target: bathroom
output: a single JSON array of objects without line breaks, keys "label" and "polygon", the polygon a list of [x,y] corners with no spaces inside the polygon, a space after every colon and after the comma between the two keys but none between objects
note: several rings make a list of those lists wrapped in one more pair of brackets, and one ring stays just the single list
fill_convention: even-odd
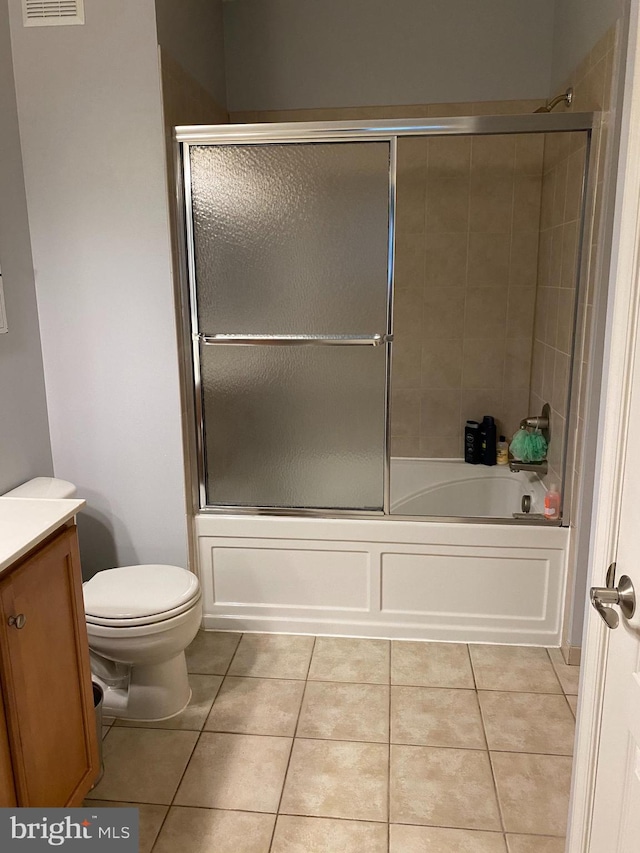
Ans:
[{"label": "bathroom", "polygon": [[[7,358],[3,386],[16,402],[3,429],[3,493],[34,477],[55,475],[72,482],[88,505],[77,515],[85,580],[113,566],[157,563],[193,568],[201,578],[204,629],[191,656],[192,676],[205,693],[228,679],[254,677],[238,636],[290,635],[290,667],[311,665],[310,683],[360,680],[354,674],[322,676],[334,637],[369,638],[374,668],[394,665],[402,641],[528,649],[554,685],[548,694],[563,701],[563,727],[573,720],[585,608],[599,380],[590,359],[603,348],[607,292],[604,286],[615,142],[594,115],[613,115],[626,35],[626,12],[621,5],[546,0],[537,7],[498,0],[479,11],[454,3],[328,3],[319,15],[310,2],[165,2],[109,5],[86,0],[83,27],[23,27],[21,4],[12,0],[1,18],[3,38],[11,47],[7,102],[13,128],[5,195],[17,200],[3,216],[0,245],[11,350],[20,371]],[[273,478],[284,457],[256,466],[265,448],[252,434],[235,447],[234,424],[215,394],[229,395],[251,347],[232,347],[226,383],[224,347],[195,347],[221,380],[206,398],[194,393],[193,333],[307,334],[308,328],[194,328],[180,194],[174,126],[220,125],[215,141],[244,123],[311,122],[350,124],[350,145],[385,144],[396,151],[393,312],[385,302],[378,325],[323,329],[323,334],[394,334],[394,341],[379,347],[336,347],[326,358],[333,372],[349,377],[349,358],[375,359],[379,377],[367,406],[377,406],[374,501],[352,502],[335,488],[357,485],[357,477],[313,476],[322,445],[311,449],[297,478]],[[462,464],[464,422],[490,415],[509,439],[525,417],[540,415],[550,403],[548,473]],[[562,849],[566,820],[550,826],[471,825],[442,819],[391,846],[474,843],[513,853],[539,836],[551,852]],[[496,490],[499,507],[484,511],[441,493],[430,507],[421,504],[452,458],[458,461],[446,484],[465,479],[463,498]],[[157,851],[179,832],[180,798],[168,820],[165,798],[135,799],[112,791],[103,801],[134,801],[159,818]],[[484,690],[476,650],[457,684],[391,681],[401,689]],[[160,744],[167,734],[115,724],[104,741],[126,751],[137,739]],[[208,422],[217,441],[207,447],[213,473],[230,457],[239,460],[235,482],[210,474],[201,452]],[[562,519],[541,520],[545,486],[561,485]],[[338,432],[334,404],[317,394],[322,438]],[[173,735],[189,753],[206,719]],[[572,746],[564,744],[560,761],[567,790]],[[574,100],[536,113],[571,86]],[[203,650],[220,643],[218,666],[202,661]],[[347,385],[338,400],[361,400]],[[18,293],[9,283],[18,273],[25,283]],[[275,668],[268,678],[298,678]],[[254,808],[212,806],[234,814]],[[307,638],[318,636],[315,663]],[[377,688],[382,675],[361,677]],[[193,143],[188,126],[178,140]],[[356,463],[361,447],[347,448]],[[276,418],[269,439],[283,428]]]}]

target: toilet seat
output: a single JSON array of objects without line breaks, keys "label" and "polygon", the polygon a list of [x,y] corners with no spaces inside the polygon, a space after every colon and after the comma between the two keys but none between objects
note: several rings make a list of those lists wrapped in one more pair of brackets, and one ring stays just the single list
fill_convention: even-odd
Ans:
[{"label": "toilet seat", "polygon": [[87,624],[114,628],[149,625],[165,621],[192,609],[202,597],[197,576],[181,567],[151,564],[118,568],[101,571],[83,585],[85,604],[85,615]]}]

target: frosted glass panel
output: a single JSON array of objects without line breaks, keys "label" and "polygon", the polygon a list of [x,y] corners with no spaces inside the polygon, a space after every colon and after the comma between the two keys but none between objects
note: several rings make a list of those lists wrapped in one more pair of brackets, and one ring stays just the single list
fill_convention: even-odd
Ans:
[{"label": "frosted glass panel", "polygon": [[202,397],[204,406],[207,505],[381,509],[383,500],[385,397],[385,347],[245,347],[219,346],[201,348]]},{"label": "frosted glass panel", "polygon": [[204,333],[275,334],[369,334],[386,332],[388,238],[389,142],[359,142],[229,146],[196,146],[191,148],[192,199],[199,331]]}]

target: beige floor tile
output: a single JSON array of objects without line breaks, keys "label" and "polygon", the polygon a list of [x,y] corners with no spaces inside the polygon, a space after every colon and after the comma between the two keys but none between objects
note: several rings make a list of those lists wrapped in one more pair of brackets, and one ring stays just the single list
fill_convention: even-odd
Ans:
[{"label": "beige floor tile", "polygon": [[500,830],[501,826],[491,773],[488,754],[482,751],[393,745],[391,749],[391,780],[390,805],[392,822],[471,829]]},{"label": "beige floor tile", "polygon": [[388,749],[387,745],[321,740],[296,739],[292,753],[280,811],[287,814],[343,818],[356,820],[387,821]]},{"label": "beige floor tile", "polygon": [[508,835],[506,836],[509,853],[565,853],[565,838],[556,838],[536,836],[516,835]]},{"label": "beige floor tile", "polygon": [[577,714],[578,697],[575,695],[567,694],[565,697],[570,707],[575,718]]},{"label": "beige floor tile", "polygon": [[186,651],[187,668],[190,673],[224,675],[243,635],[239,633],[200,631]]},{"label": "beige floor tile", "polygon": [[296,724],[304,690],[304,682],[300,681],[227,676],[213,706],[205,725],[205,730],[277,736],[294,736]]},{"label": "beige floor tile", "polygon": [[229,675],[290,679],[306,679],[307,673],[315,638],[308,636],[256,634],[245,634],[242,639],[230,668]]},{"label": "beige floor tile", "polygon": [[474,682],[466,644],[410,642],[392,641],[391,684],[398,685],[455,688],[474,688]]},{"label": "beige floor tile", "polygon": [[110,729],[110,726],[102,726],[102,738],[104,739],[108,733]]},{"label": "beige floor tile", "polygon": [[557,648],[550,648],[548,653],[555,671],[562,686],[563,691],[567,694],[574,695],[578,695],[579,686],[580,666],[570,666],[565,663],[561,650]]},{"label": "beige floor tile", "polygon": [[564,696],[556,695],[489,691],[479,691],[479,697],[489,750],[538,753],[560,755],[572,755],[575,721]]},{"label": "beige floor tile", "polygon": [[154,853],[174,853],[181,850],[191,853],[268,853],[276,815],[244,812],[175,807],[171,809],[154,848]]},{"label": "beige floor tile", "polygon": [[311,682],[307,684],[297,731],[298,737],[379,742],[387,743],[389,736],[389,689],[388,685],[321,682]]},{"label": "beige floor tile", "polygon": [[103,741],[105,772],[102,780],[87,796],[92,799],[117,800],[131,802],[170,804],[186,767],[198,737],[198,733],[192,732],[149,730],[113,726]]},{"label": "beige floor tile", "polygon": [[387,828],[385,824],[322,818],[279,815],[277,822],[271,853],[387,853]]},{"label": "beige floor tile", "polygon": [[418,826],[408,826],[393,824],[390,827],[390,842],[389,853],[448,853],[507,853],[503,833]]},{"label": "beige floor tile", "polygon": [[137,808],[139,812],[139,853],[151,853],[154,844],[169,808],[165,805],[153,805],[127,802],[111,801],[89,800],[84,805],[90,808]]},{"label": "beige floor tile", "polygon": [[564,836],[566,832],[572,762],[571,757],[493,752],[491,757],[505,831],[513,833]]},{"label": "beige floor tile", "polygon": [[191,806],[260,812],[276,812],[280,798],[291,747],[291,740],[286,738],[220,733],[203,733],[184,776],[175,799],[175,805]]},{"label": "beige floor tile", "polygon": [[357,682],[383,684],[389,684],[389,661],[390,645],[388,641],[378,640],[318,637],[316,643],[309,673],[309,680],[344,682]]},{"label": "beige floor tile", "polygon": [[471,690],[393,686],[391,696],[391,743],[475,749],[487,749],[476,692]]},{"label": "beige floor tile", "polygon": [[477,689],[545,693],[561,693],[562,689],[550,661],[545,649],[528,647],[489,645],[470,645],[470,651]]},{"label": "beige floor tile", "polygon": [[107,727],[112,725],[115,721],[116,719],[115,717],[103,715],[102,720],[102,724]]},{"label": "beige floor tile", "polygon": [[122,726],[161,729],[182,730],[191,730],[198,731],[202,728],[223,680],[223,676],[189,674],[189,681],[192,691],[192,697],[188,707],[180,714],[167,720],[155,722],[149,722],[117,720],[115,726]]}]

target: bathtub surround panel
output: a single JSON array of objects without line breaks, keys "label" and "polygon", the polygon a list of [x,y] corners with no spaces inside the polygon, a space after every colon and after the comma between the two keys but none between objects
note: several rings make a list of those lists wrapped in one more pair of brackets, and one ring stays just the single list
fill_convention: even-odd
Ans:
[{"label": "bathtub surround panel", "polygon": [[488,413],[497,419],[498,433],[510,437],[527,414],[535,299],[536,264],[542,183],[543,137],[529,134],[446,138],[401,138],[398,144],[397,211],[391,428],[392,452],[395,456],[456,458],[462,455],[464,421],[479,420]]},{"label": "bathtub surround panel", "polygon": [[238,517],[200,514],[196,520],[205,627],[224,630],[273,631],[388,638],[541,645],[559,644],[564,594],[567,530],[562,528],[333,519]]}]

